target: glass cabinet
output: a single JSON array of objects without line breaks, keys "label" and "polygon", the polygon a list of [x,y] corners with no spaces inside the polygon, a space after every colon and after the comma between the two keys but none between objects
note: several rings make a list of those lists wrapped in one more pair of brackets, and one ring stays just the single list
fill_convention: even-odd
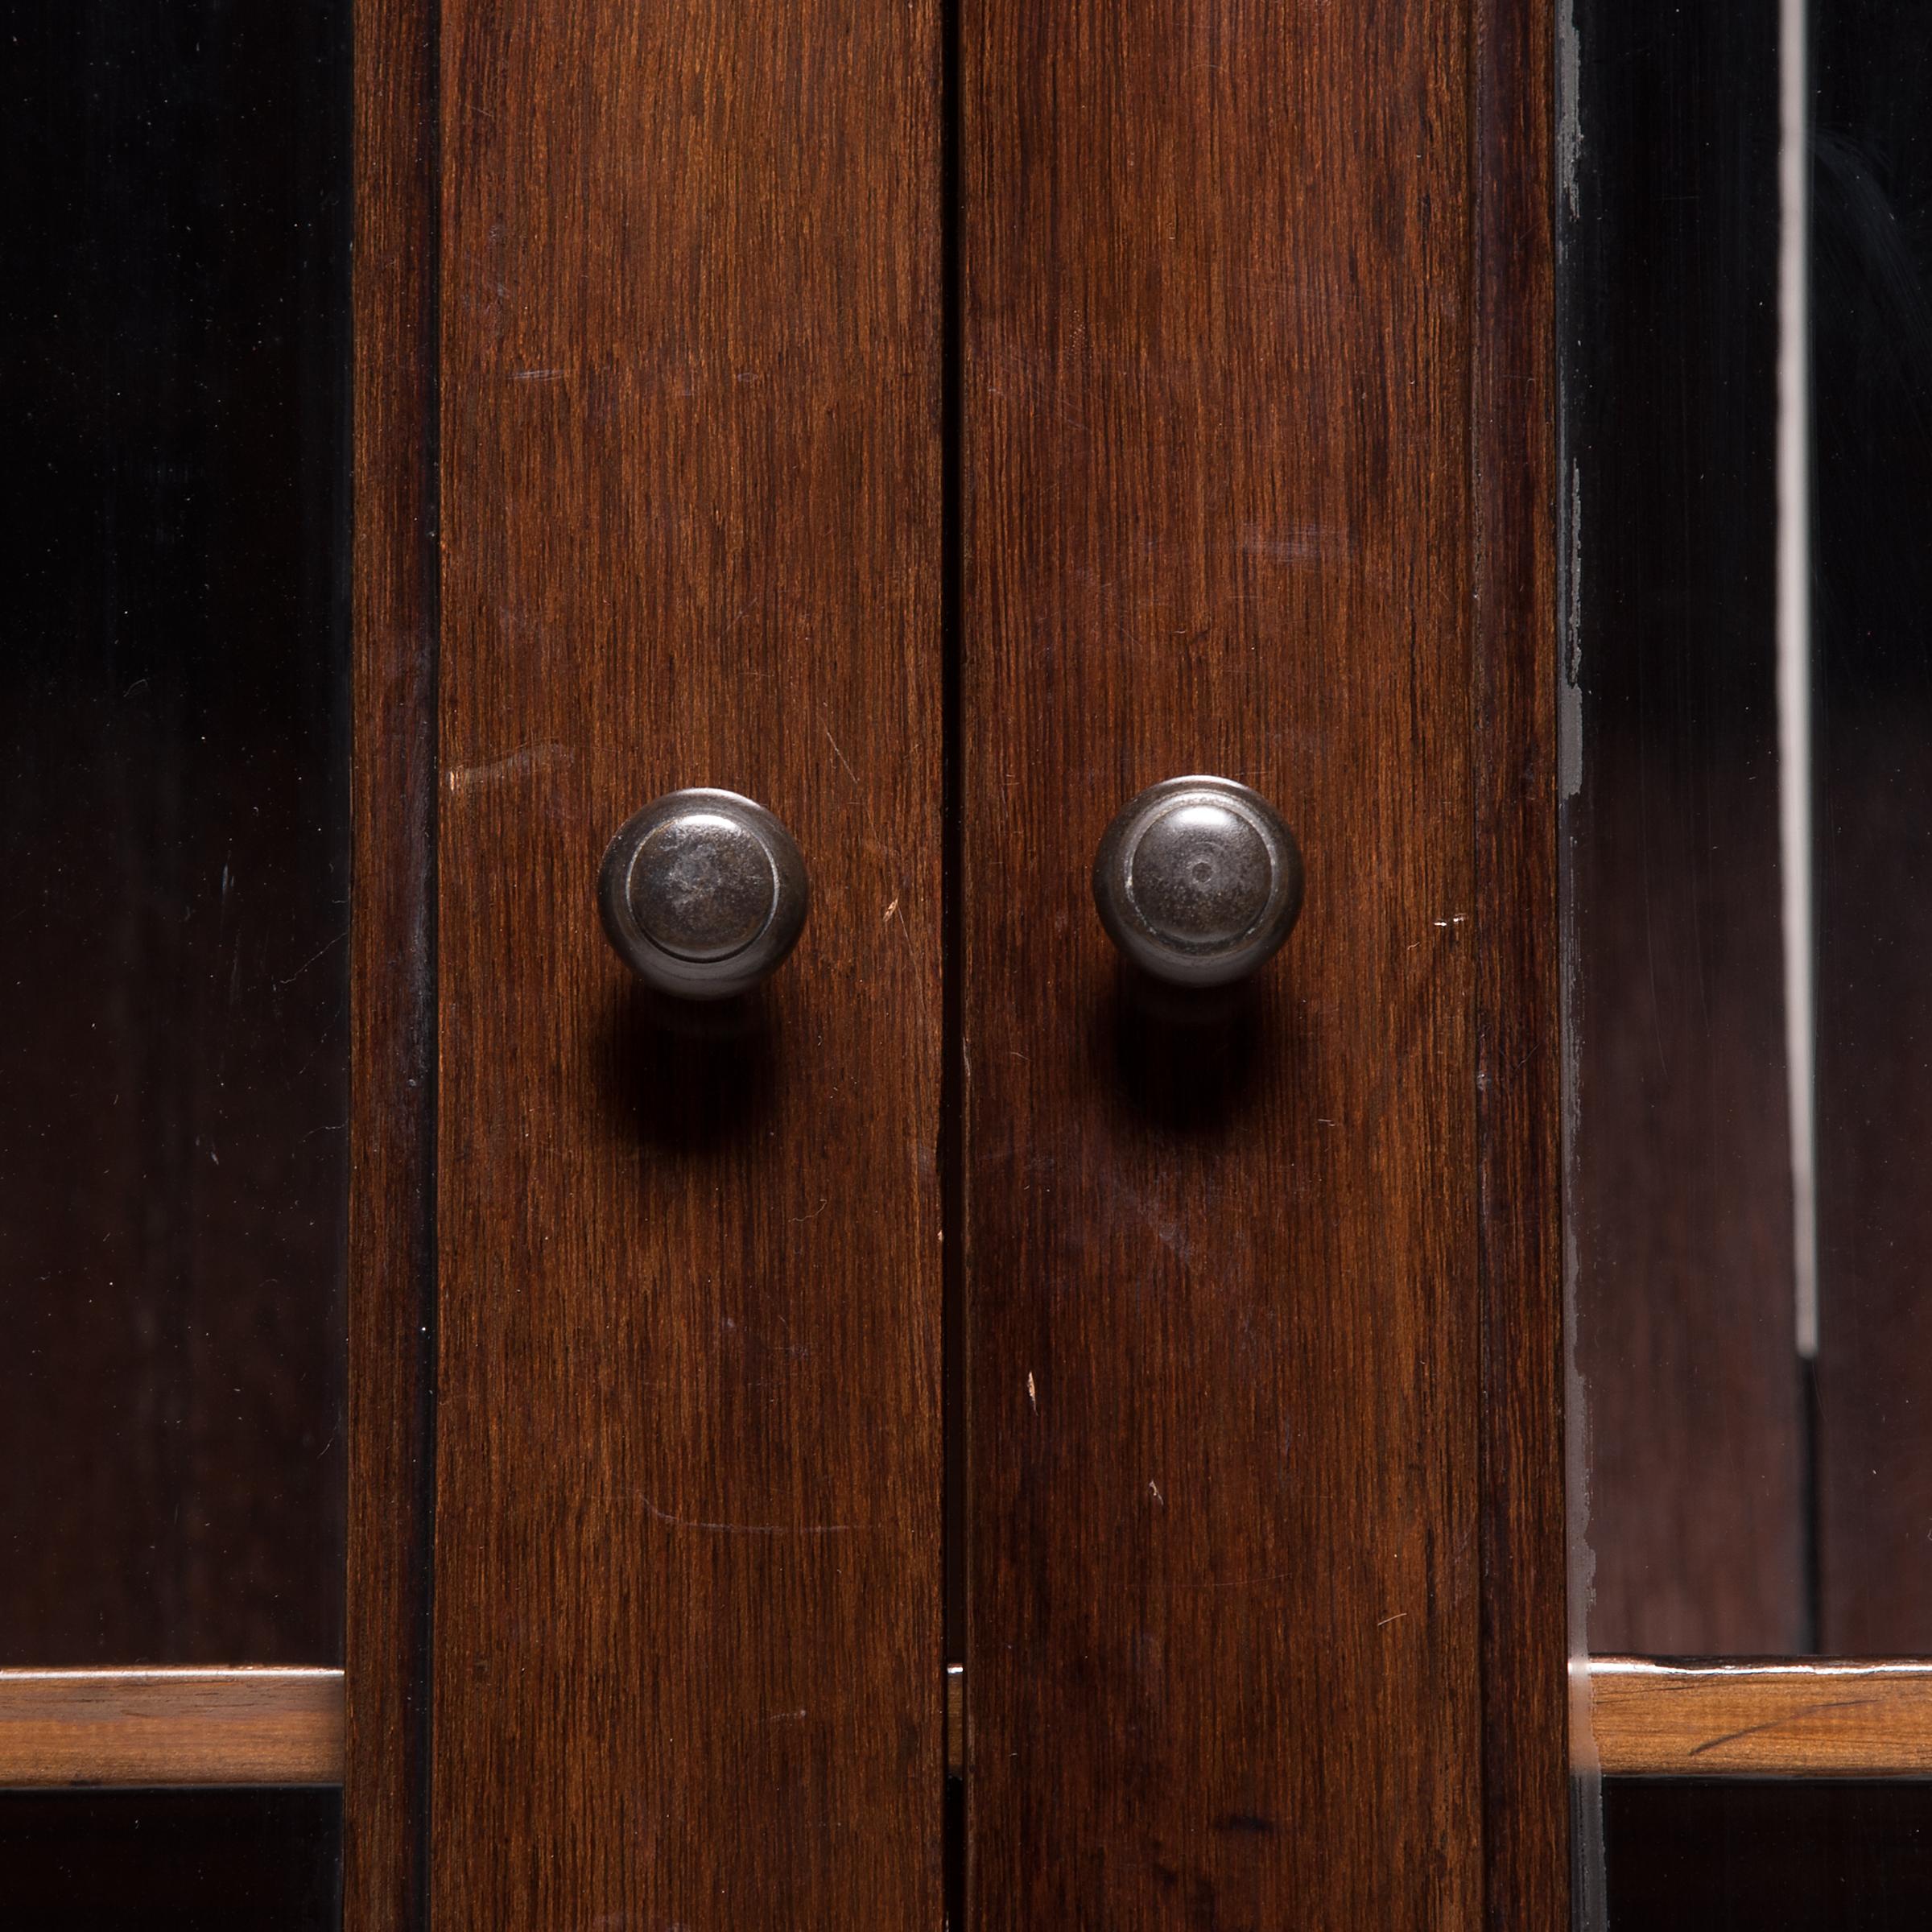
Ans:
[{"label": "glass cabinet", "polygon": [[1049,1928],[1916,1927],[1932,1900],[1932,17],[1889,0],[1657,1],[600,0],[81,0],[6,10],[0,356],[7,597],[0,782],[0,1921],[31,1929]]}]

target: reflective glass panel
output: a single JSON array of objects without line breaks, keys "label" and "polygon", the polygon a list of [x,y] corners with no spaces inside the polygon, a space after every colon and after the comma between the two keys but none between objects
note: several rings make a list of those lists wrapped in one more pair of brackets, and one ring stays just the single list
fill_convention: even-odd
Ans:
[{"label": "reflective glass panel", "polygon": [[209,0],[136,5],[6,6],[0,162],[0,535],[6,590],[0,666],[0,1644],[2,1664],[340,1661],[343,1591],[347,849],[348,6],[341,0],[241,8]]}]

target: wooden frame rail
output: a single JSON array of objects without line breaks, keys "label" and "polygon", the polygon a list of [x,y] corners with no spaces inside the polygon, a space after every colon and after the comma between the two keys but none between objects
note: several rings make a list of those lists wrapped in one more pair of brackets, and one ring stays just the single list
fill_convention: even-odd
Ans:
[{"label": "wooden frame rail", "polygon": [[343,1673],[335,1669],[274,1667],[178,1667],[150,1669],[0,1670],[0,1788],[63,1786],[334,1785],[342,1780],[344,1726]]},{"label": "wooden frame rail", "polygon": [[1932,1659],[1684,1660],[1597,1657],[1587,1666],[1587,1697],[1575,1710],[1572,1752],[1574,1768],[1624,1776],[1866,1777],[1876,1779],[1932,1777]]},{"label": "wooden frame rail", "polygon": [[[1616,1776],[1932,1777],[1932,1659],[1721,1661],[1600,1657],[1591,1660],[1572,1737],[1573,1768]],[[339,1785],[344,1773],[344,1677],[341,1670],[300,1667],[181,1667],[152,1669],[0,1670],[0,1788],[283,1785]],[[959,1679],[948,1678],[948,1703],[958,1698]]]}]

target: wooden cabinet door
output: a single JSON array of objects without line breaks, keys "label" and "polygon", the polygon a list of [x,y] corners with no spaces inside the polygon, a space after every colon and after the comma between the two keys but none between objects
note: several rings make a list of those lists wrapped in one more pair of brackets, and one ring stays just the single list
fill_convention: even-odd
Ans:
[{"label": "wooden cabinet door", "polygon": [[[1508,63],[1537,50],[1533,23],[1450,4],[1361,9],[1034,7],[991,0],[961,13],[960,995],[968,1584],[968,1922],[985,1927],[1554,1924],[1558,1815],[1554,1517],[1546,1494],[1525,1522],[1513,1456],[1553,1468],[1549,1059],[1524,1046],[1546,1022],[1548,609],[1536,285],[1536,203],[1498,175],[1541,151]],[[1190,771],[1232,775],[1277,802],[1307,852],[1307,908],[1283,957],[1230,997],[1162,1002],[1115,957],[1093,915],[1085,873],[1110,815],[1146,784]]]},{"label": "wooden cabinet door", "polygon": [[[350,1926],[1558,1926],[1566,1889],[1556,1244],[1549,21],[1532,0],[1336,7],[1092,3],[363,0],[357,31],[356,904],[348,1919]],[[1251,784],[1298,827],[1310,879],[1300,930],[1253,983],[1208,1001],[1158,1001],[1115,960],[1088,898],[1094,846],[1130,793],[1187,771]],[[755,795],[796,834],[811,878],[805,940],[765,988],[723,1008],[680,1006],[634,984],[598,931],[593,886],[605,840],[647,799],[694,784]]]},{"label": "wooden cabinet door", "polygon": [[[367,1586],[351,1777],[409,1797],[410,1819],[358,1810],[350,1847],[353,1908],[374,1926],[414,1908],[396,1883],[407,1861],[436,1925],[936,1925],[941,1911],[939,1628],[941,210],[935,10],[790,4],[520,8],[479,3],[366,13],[397,98],[367,101],[365,312],[435,357],[427,394],[364,349],[365,478],[378,490],[395,454],[434,447],[433,505],[368,531],[361,582],[372,746],[363,773],[419,817],[393,846],[380,799],[366,817],[365,890],[406,894],[397,927],[425,935],[417,1001],[366,1000],[365,1077],[394,1087],[395,1113],[365,1096],[362,1454],[356,1572]],[[752,793],[781,815],[809,857],[811,938],[761,998],[720,1012],[654,1003],[605,944],[592,888],[609,832],[653,795],[699,782]],[[390,985],[394,933],[365,930],[370,979]],[[419,1597],[388,1556],[409,1521]],[[415,1128],[407,1157],[374,1143],[398,1113]],[[418,1243],[410,1211],[427,1189],[434,1221]]]}]

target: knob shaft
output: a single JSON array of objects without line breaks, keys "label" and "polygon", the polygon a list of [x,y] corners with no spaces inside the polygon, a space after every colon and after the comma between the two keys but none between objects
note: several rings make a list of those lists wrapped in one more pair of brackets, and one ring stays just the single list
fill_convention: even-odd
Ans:
[{"label": "knob shaft", "polygon": [[1114,818],[1102,840],[1094,866],[1092,887],[1101,921],[1121,952],[1151,976],[1171,984],[1202,987],[1225,985],[1253,973],[1282,945],[1295,923],[1302,898],[1303,869],[1298,846],[1290,828],[1256,792],[1236,782],[1211,776],[1186,776],[1163,781],[1138,795]]},{"label": "knob shaft", "polygon": [[789,952],[803,927],[810,895],[804,865],[797,845],[777,818],[755,801],[725,790],[694,787],[661,796],[625,822],[607,848],[599,878],[599,902],[605,927],[614,949],[641,977],[660,991],[687,998],[722,999],[745,991],[770,973]]}]

